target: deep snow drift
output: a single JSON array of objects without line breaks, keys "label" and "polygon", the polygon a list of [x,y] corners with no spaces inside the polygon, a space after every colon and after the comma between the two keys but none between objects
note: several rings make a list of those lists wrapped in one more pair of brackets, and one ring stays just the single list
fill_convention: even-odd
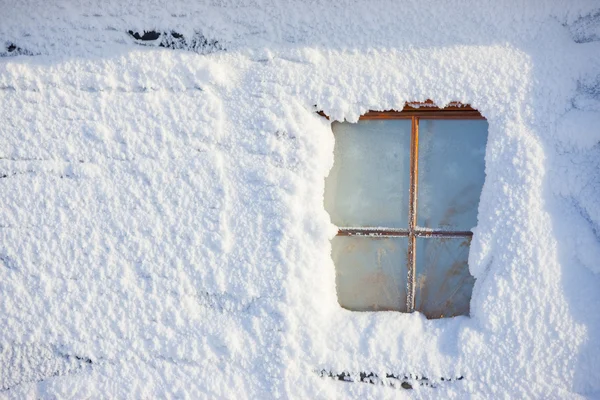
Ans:
[{"label": "deep snow drift", "polygon": [[[3,5],[0,21],[0,117],[0,396],[9,398],[168,397],[251,398],[417,397],[432,398],[555,398],[600,397],[600,77],[600,5],[597,1],[471,2],[309,2],[223,0],[204,6],[181,0],[165,8],[157,2],[24,2]],[[401,109],[405,102],[429,99],[440,105],[456,100],[476,107],[489,121],[485,181],[468,261],[475,282],[470,317],[428,321],[420,314],[350,312],[338,307],[330,242],[336,230],[324,208],[324,179],[333,165],[333,137],[329,122],[315,113],[321,109],[334,119],[354,121],[367,110]],[[360,373],[377,375],[385,384],[361,384]],[[141,41],[144,31],[162,33],[155,41]],[[399,388],[405,375],[413,390]],[[329,378],[343,374],[352,384]]]}]

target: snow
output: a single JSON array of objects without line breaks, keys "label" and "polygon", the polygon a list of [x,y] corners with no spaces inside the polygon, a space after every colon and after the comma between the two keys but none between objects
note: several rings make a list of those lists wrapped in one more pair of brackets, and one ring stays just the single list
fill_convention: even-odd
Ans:
[{"label": "snow", "polygon": [[[439,2],[425,7],[422,2],[221,1],[203,4],[182,0],[165,6],[159,2],[44,2],[29,0],[3,7],[0,28],[0,118],[0,396],[7,398],[336,398],[409,397],[424,398],[600,398],[600,146],[598,133],[600,72],[598,1],[491,1]],[[489,122],[484,184],[468,263],[475,280],[470,316],[430,321],[420,314],[350,312],[338,306],[330,240],[337,232],[324,208],[324,180],[333,166],[334,142],[330,122],[315,113],[321,109],[334,120],[355,122],[366,110],[401,109],[405,102],[430,99],[441,105],[454,101],[472,104]],[[139,45],[127,31],[167,31],[218,42],[220,47],[176,49]],[[347,373],[355,382],[361,372],[406,377],[414,390],[335,380],[328,376]]]}]

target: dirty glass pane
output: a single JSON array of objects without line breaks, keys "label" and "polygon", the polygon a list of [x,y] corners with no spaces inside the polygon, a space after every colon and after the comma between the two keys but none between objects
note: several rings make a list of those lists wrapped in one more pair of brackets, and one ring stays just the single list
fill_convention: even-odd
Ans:
[{"label": "dirty glass pane", "polygon": [[471,294],[475,279],[470,275],[467,264],[470,244],[470,238],[417,238],[416,283],[415,308],[431,319],[461,315],[469,315]]},{"label": "dirty glass pane", "polygon": [[419,120],[419,179],[417,224],[422,227],[456,230],[469,230],[476,226],[478,205],[485,176],[484,167],[484,160],[488,126],[487,121],[481,120]]},{"label": "dirty glass pane", "polygon": [[376,226],[407,228],[411,120],[386,120],[384,121],[360,121],[354,124],[348,123],[333,123],[332,128],[335,136],[334,165],[325,183],[325,207],[335,225],[357,227]]},{"label": "dirty glass pane", "polygon": [[359,311],[380,311],[387,310],[406,311],[406,297],[407,275],[406,259],[407,247],[407,238],[373,238],[338,236],[332,240],[332,256],[336,269],[336,281],[338,300],[341,306],[350,310]]}]

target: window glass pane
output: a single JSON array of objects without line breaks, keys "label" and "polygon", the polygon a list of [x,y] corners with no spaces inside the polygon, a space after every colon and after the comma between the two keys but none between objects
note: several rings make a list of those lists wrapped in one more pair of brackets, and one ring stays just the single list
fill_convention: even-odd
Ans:
[{"label": "window glass pane", "polygon": [[407,228],[411,120],[395,120],[375,121],[369,120],[356,123],[333,123],[332,128],[335,135],[334,165],[325,183],[325,207],[331,216],[332,222],[338,226],[352,226],[357,227],[376,226]]},{"label": "window glass pane", "polygon": [[417,225],[424,227],[457,230],[469,230],[476,226],[479,200],[485,176],[484,161],[488,125],[486,120],[419,120],[419,168]]},{"label": "window glass pane", "polygon": [[408,238],[374,238],[337,236],[332,241],[332,257],[336,267],[336,280],[338,299],[341,306],[350,310],[359,311],[378,311],[387,310],[406,311],[406,297],[407,275],[406,258]]},{"label": "window glass pane", "polygon": [[415,303],[416,309],[430,318],[450,317],[460,315],[469,315],[471,294],[475,279],[470,275],[467,264],[470,244],[470,238],[417,238],[416,292]]}]

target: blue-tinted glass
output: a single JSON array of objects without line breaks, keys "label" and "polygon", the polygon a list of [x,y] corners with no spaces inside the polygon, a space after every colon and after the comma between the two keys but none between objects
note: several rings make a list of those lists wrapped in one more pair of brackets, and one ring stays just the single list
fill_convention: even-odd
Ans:
[{"label": "blue-tinted glass", "polygon": [[478,205],[485,176],[484,161],[488,127],[487,120],[420,120],[419,125],[419,176],[417,224],[422,227],[456,230],[469,230],[476,226]]},{"label": "blue-tinted glass", "polygon": [[469,315],[471,294],[475,280],[469,272],[467,263],[470,243],[470,238],[417,238],[416,292],[415,303],[416,309],[430,318],[450,317],[460,315]]},{"label": "blue-tinted glass", "polygon": [[359,311],[380,311],[387,310],[406,311],[407,268],[406,264],[407,238],[373,238],[338,236],[332,240],[332,256],[336,269],[336,281],[338,300],[341,306],[350,310]]},{"label": "blue-tinted glass", "polygon": [[376,226],[407,228],[407,218],[408,210],[411,120],[396,120],[372,121],[354,123],[333,123],[332,128],[335,136],[334,165],[325,183],[325,207],[331,217],[332,222],[338,226],[351,226],[355,227]]}]

